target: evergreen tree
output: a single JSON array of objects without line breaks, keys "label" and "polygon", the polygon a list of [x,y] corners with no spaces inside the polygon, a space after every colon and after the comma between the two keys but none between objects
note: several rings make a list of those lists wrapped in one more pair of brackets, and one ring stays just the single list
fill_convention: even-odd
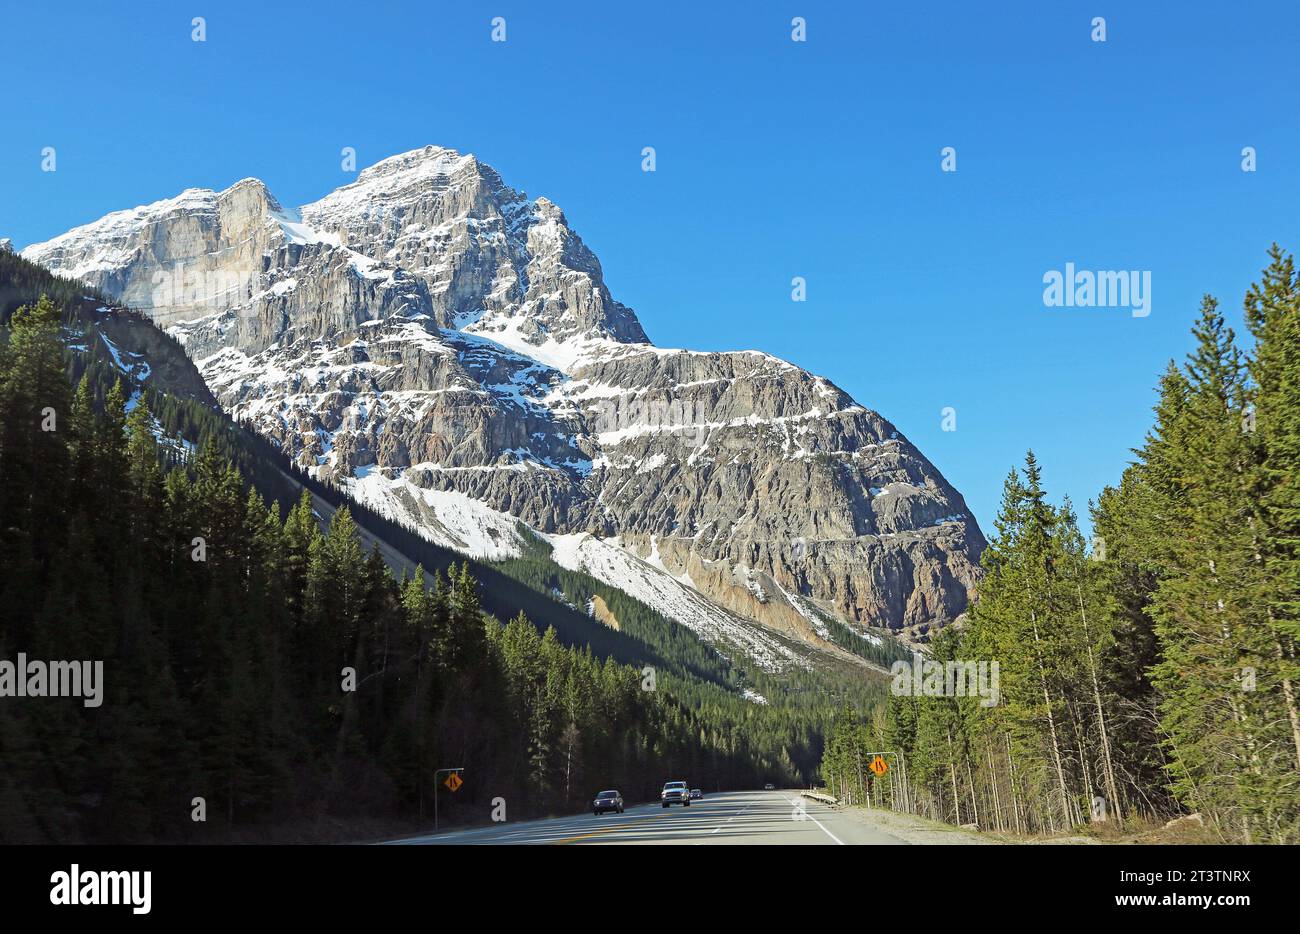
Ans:
[{"label": "evergreen tree", "polygon": [[[1255,501],[1250,520],[1255,560],[1263,564],[1265,570],[1260,591],[1252,596],[1268,608],[1267,619],[1273,659],[1268,664],[1281,691],[1290,738],[1293,774],[1300,775],[1300,634],[1300,488],[1295,477],[1300,458],[1300,285],[1292,258],[1274,244],[1268,253],[1271,261],[1260,282],[1252,286],[1245,299],[1246,322],[1256,342],[1249,368],[1255,382],[1244,426],[1253,444],[1254,464],[1250,491]],[[1300,786],[1293,781],[1287,790],[1300,795]]]}]

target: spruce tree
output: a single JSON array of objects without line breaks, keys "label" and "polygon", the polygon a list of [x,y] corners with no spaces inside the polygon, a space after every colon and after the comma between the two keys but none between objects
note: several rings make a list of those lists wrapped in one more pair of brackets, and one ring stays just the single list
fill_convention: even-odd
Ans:
[{"label": "spruce tree", "polygon": [[[1300,485],[1295,481],[1300,458],[1300,287],[1293,259],[1274,244],[1269,252],[1270,262],[1258,284],[1252,285],[1245,299],[1246,322],[1256,342],[1249,366],[1254,383],[1245,425],[1254,447],[1253,492],[1255,508],[1251,519],[1256,548],[1255,557],[1266,569],[1263,586],[1256,597],[1267,605],[1275,669],[1291,741],[1291,756],[1295,774],[1300,775],[1300,613]],[[1300,785],[1289,789],[1300,796]]]}]

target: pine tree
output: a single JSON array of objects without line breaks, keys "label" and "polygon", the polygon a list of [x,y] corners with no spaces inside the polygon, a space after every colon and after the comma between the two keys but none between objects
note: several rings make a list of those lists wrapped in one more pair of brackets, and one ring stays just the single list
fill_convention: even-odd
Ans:
[{"label": "pine tree", "polygon": [[1174,443],[1145,452],[1157,490],[1162,491],[1168,571],[1157,585],[1150,610],[1163,653],[1151,676],[1162,697],[1159,708],[1171,760],[1172,786],[1176,795],[1236,826],[1247,840],[1260,830],[1256,805],[1267,779],[1260,759],[1262,696],[1242,691],[1242,675],[1256,669],[1261,661],[1261,607],[1253,598],[1261,569],[1255,561],[1248,474],[1250,454],[1242,423],[1246,402],[1244,360],[1213,299],[1206,296],[1193,333],[1198,342],[1186,365],[1186,395],[1167,406],[1178,421],[1160,427]]},{"label": "pine tree", "polygon": [[59,312],[44,295],[34,306],[20,307],[13,315],[0,378],[0,514],[5,520],[0,529],[0,564],[6,571],[0,584],[0,643],[9,634],[17,645],[29,641],[29,622],[19,617],[18,608],[33,606],[43,591],[41,571],[48,561],[53,543],[59,541],[67,520],[61,498],[43,495],[53,480],[64,477],[69,459],[69,389],[64,369]]},{"label": "pine tree", "polygon": [[[1300,487],[1295,480],[1300,459],[1300,286],[1293,259],[1274,244],[1269,253],[1271,261],[1259,284],[1252,285],[1245,299],[1246,320],[1256,344],[1249,367],[1255,383],[1245,425],[1253,443],[1255,464],[1252,474],[1255,508],[1251,520],[1256,546],[1255,558],[1265,566],[1264,585],[1256,597],[1267,605],[1275,668],[1290,735],[1295,775],[1300,775],[1300,631]],[[1300,794],[1300,786],[1292,784],[1290,792]]]}]

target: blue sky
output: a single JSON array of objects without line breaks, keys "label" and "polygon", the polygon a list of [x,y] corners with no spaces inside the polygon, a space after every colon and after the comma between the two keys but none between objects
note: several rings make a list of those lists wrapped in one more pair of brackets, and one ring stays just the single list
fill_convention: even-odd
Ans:
[{"label": "blue sky", "polygon": [[[1293,2],[938,2],[926,4],[489,2],[451,4],[315,3],[286,12],[266,3],[148,4],[11,4],[0,39],[8,89],[0,149],[0,234],[23,246],[124,207],[257,175],[289,206],[311,201],[354,177],[340,171],[340,148],[354,146],[361,166],[429,142],[477,154],[515,187],[553,199],[601,259],[613,294],[636,310],[656,344],[706,349],[765,349],[824,375],[896,423],[963,493],[988,532],[1006,471],[1032,446],[1044,464],[1050,492],[1082,504],[1117,478],[1149,423],[1155,381],[1166,360],[1188,349],[1187,329],[1203,292],[1218,294],[1232,322],[1272,240],[1300,247],[1300,122],[1295,116],[1300,6]],[[1126,309],[1044,308],[1042,276],[1071,262],[1078,268],[1150,270],[1151,315],[1136,319]],[[190,18],[206,16],[207,42],[192,43]],[[490,42],[492,16],[506,17],[507,42]],[[1259,171],[1241,172],[1242,147],[1256,147]],[[657,172],[641,172],[641,147],[656,147]],[[807,42],[790,41],[792,16],[806,18]],[[1092,17],[1107,18],[1107,42],[1091,42]],[[940,171],[942,147],[957,149],[957,172]],[[807,302],[790,301],[792,277],[807,279]],[[57,172],[39,171],[44,146],[56,147]],[[942,409],[956,408],[957,431],[942,431]]]}]

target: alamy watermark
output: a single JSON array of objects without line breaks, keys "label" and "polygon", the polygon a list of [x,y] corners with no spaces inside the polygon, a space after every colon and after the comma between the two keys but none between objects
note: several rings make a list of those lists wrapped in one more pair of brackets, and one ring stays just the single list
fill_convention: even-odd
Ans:
[{"label": "alamy watermark", "polygon": [[[255,296],[260,277],[259,272],[252,268],[229,268],[203,269],[177,261],[171,268],[162,268],[155,271],[151,278],[150,300],[154,309],[177,308],[206,308],[218,310],[250,301]],[[297,283],[286,278],[266,291],[279,295],[291,290]]]},{"label": "alamy watermark", "polygon": [[86,708],[98,708],[103,702],[103,661],[45,661],[27,658],[26,653],[19,653],[16,662],[0,658],[0,698],[15,697],[81,697]]},{"label": "alamy watermark", "polygon": [[896,696],[929,697],[979,697],[981,707],[996,707],[1000,699],[1000,665],[998,661],[935,661],[916,653],[910,662],[903,660],[895,661],[891,667],[891,692]]},{"label": "alamy watermark", "polygon": [[56,871],[51,876],[50,903],[57,906],[129,906],[136,915],[150,914],[152,871],[106,871],[84,870],[74,862],[68,871]]},{"label": "alamy watermark", "polygon": [[715,418],[712,407],[704,403],[690,400],[653,400],[622,397],[617,399],[601,399],[593,407],[593,426],[597,434],[611,436],[605,439],[607,443],[620,436],[633,437],[641,434],[668,433],[690,447],[699,447],[706,439],[710,428],[709,417]]},{"label": "alamy watermark", "polygon": [[1043,302],[1046,307],[1100,307],[1129,308],[1133,317],[1142,319],[1151,313],[1151,270],[1106,271],[1076,270],[1074,263],[1066,263],[1064,271],[1050,270],[1041,277],[1044,284]]}]

